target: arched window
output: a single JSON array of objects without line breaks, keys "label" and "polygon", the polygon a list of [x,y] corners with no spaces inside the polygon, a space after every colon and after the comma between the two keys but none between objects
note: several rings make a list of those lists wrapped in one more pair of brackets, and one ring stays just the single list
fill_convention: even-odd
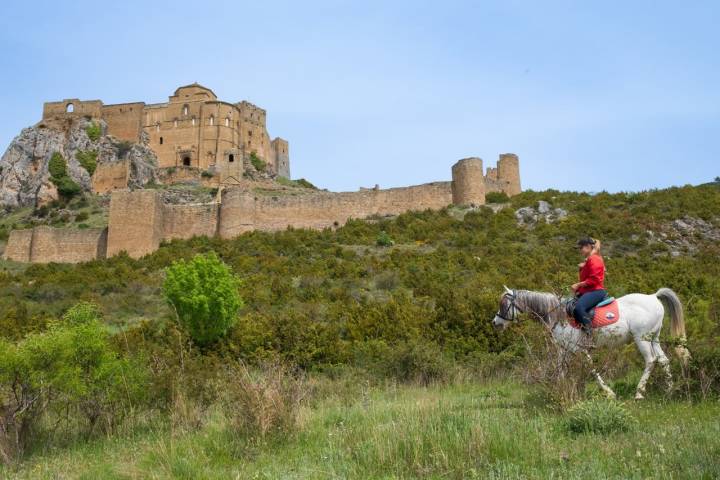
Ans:
[{"label": "arched window", "polygon": [[189,155],[185,155],[187,156],[183,156],[182,161],[184,166],[190,166],[191,164],[191,159]]},{"label": "arched window", "polygon": [[227,117],[225,119],[225,125],[226,127],[230,126],[230,119],[231,118]]},{"label": "arched window", "polygon": [[178,120],[176,119],[174,119],[174,127],[177,127],[178,125]]},{"label": "arched window", "polygon": [[66,112],[69,113],[73,113],[74,111],[74,107],[73,103],[68,103],[66,106]]},{"label": "arched window", "polygon": [[183,107],[182,114],[184,115],[188,115],[189,111],[189,107],[188,105],[184,105]]},{"label": "arched window", "polygon": [[209,125],[212,126],[214,125],[214,117],[212,114],[209,118]]},{"label": "arched window", "polygon": [[159,144],[162,145],[163,143],[163,137],[160,137],[159,140]]},{"label": "arched window", "polygon": [[158,121],[156,124],[156,132],[159,132],[160,130],[160,124]]},{"label": "arched window", "polygon": [[191,120],[191,123],[194,127],[195,123],[195,117],[193,116]]},{"label": "arched window", "polygon": [[234,154],[229,154],[228,161],[232,163],[233,161],[234,163]]}]

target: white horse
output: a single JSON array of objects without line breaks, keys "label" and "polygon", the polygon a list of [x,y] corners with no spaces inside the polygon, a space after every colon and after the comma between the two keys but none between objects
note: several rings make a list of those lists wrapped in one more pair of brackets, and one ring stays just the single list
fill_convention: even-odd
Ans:
[{"label": "white horse", "polygon": [[[676,293],[667,288],[662,288],[652,295],[634,293],[618,298],[619,321],[593,330],[592,341],[597,347],[613,347],[627,344],[633,340],[644,359],[645,367],[637,387],[635,398],[640,399],[644,398],[646,383],[657,361],[665,372],[668,388],[672,388],[672,378],[668,359],[660,346],[659,339],[665,310],[663,303],[669,312],[671,319],[671,335],[681,341],[675,350],[684,363],[689,357],[689,352],[682,344],[685,339],[685,328],[682,305]],[[505,292],[500,299],[500,307],[493,320],[493,326],[503,329],[520,318],[520,314],[525,313],[542,322],[551,332],[553,339],[563,350],[571,352],[583,352],[590,361],[587,335],[579,329],[568,324],[564,301],[554,294],[521,290],[511,290],[504,286]],[[593,369],[593,373],[600,386],[609,397],[614,398],[616,394],[605,383],[597,371]]]}]

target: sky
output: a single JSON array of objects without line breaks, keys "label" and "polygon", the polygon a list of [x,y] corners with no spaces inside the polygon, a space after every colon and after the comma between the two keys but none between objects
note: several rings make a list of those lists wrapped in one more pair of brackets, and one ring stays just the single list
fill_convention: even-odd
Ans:
[{"label": "sky", "polygon": [[720,1],[432,1],[198,1],[125,1],[119,2],[59,1],[7,2],[0,8],[0,151],[4,151],[15,135],[41,119],[43,102],[67,98],[100,99],[106,104],[135,101],[162,102],[180,85],[197,82],[211,88],[222,101],[248,100],[267,110],[268,133],[289,140],[292,178],[306,178],[321,187],[339,191],[379,185],[383,188],[450,179],[450,166],[459,159],[476,155],[493,167],[500,153],[512,152],[520,156],[522,188],[591,191],[633,191],[711,181],[720,171]]}]

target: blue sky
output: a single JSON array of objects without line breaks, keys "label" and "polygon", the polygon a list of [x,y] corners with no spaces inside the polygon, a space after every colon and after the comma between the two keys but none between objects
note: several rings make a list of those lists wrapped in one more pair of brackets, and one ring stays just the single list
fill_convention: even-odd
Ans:
[{"label": "blue sky", "polygon": [[720,173],[720,1],[553,2],[509,1],[413,1],[163,2],[148,2],[7,2],[0,17],[0,97],[3,113],[0,123],[0,147],[3,151],[17,132],[41,119],[42,102],[74,97],[114,103],[131,101],[164,102],[177,86],[197,81],[213,89],[225,101],[248,100],[266,109],[270,134],[290,141],[292,174],[333,190],[354,190],[361,186],[397,186],[449,179],[451,163],[466,156],[479,156],[490,166],[501,152],[514,152],[520,156],[523,188],[599,191],[637,190],[709,181]]}]

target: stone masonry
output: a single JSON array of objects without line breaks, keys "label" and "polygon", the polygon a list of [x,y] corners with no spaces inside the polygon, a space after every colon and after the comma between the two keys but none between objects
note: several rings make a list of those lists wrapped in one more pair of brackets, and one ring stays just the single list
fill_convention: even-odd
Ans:
[{"label": "stone masonry", "polygon": [[[264,161],[269,171],[286,178],[290,178],[289,151],[288,142],[281,138],[271,139],[266,128],[266,111],[246,101],[231,103],[219,100],[212,90],[194,82],[193,84],[179,87],[165,103],[148,104],[141,102],[107,105],[99,100],[66,99],[61,101],[45,103],[41,124],[62,131],[67,130],[78,118],[101,119],[107,124],[108,134],[125,141],[136,143],[146,134],[148,145],[156,154],[160,168],[190,167],[217,175],[219,183],[230,183],[242,177],[247,160],[253,155]],[[117,177],[117,172],[112,172],[112,177]]]},{"label": "stone masonry", "polygon": [[483,176],[483,164],[480,158],[469,158],[458,161],[452,168],[452,181],[438,182],[401,188],[360,190],[356,192],[309,191],[303,194],[285,195],[258,194],[244,188],[233,186],[224,188],[215,202],[177,205],[164,203],[161,193],[154,189],[135,190],[116,190],[111,193],[108,230],[74,230],[40,227],[30,230],[16,230],[11,233],[4,255],[7,259],[26,262],[76,262],[108,257],[125,252],[136,259],[157,250],[162,241],[197,236],[217,236],[231,238],[252,230],[274,231],[290,227],[319,229],[339,227],[352,218],[361,219],[376,215],[394,215],[413,210],[440,209],[452,204],[477,206],[485,204],[485,192],[501,191],[513,196],[520,192],[518,157],[513,154],[502,154],[495,169],[489,169],[492,175]]}]

